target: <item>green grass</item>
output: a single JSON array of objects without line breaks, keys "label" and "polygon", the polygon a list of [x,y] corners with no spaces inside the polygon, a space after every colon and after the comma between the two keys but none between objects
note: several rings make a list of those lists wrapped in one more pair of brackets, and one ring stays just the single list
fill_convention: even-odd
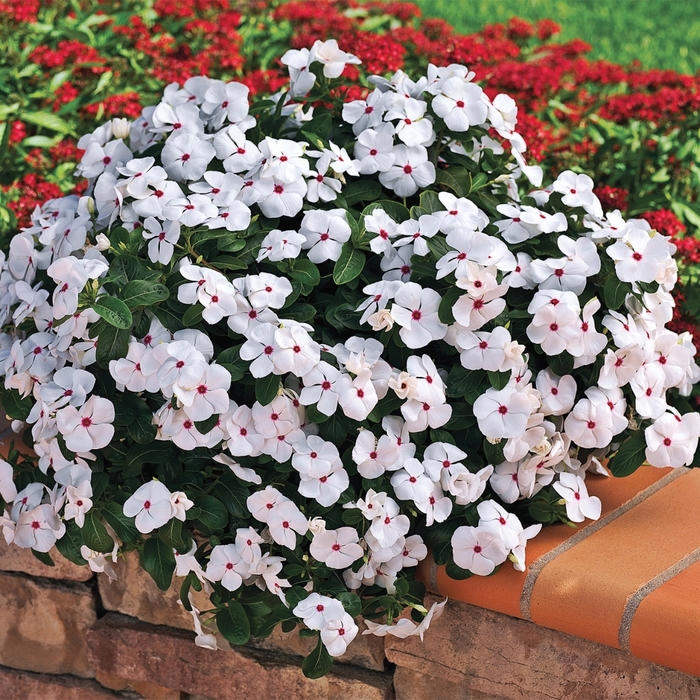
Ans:
[{"label": "green grass", "polygon": [[700,0],[414,0],[421,8],[425,17],[442,17],[462,33],[473,33],[488,23],[503,22],[514,15],[530,21],[549,17],[561,25],[560,41],[580,38],[593,46],[592,57],[603,58],[625,65],[636,59],[649,68],[668,68],[687,73],[696,73],[700,68]]}]

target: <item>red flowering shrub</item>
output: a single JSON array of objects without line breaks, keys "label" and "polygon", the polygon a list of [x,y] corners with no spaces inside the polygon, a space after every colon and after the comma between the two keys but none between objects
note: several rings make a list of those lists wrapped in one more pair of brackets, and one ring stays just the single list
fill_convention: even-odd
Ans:
[{"label": "red flowering shrub", "polygon": [[[589,174],[599,185],[596,192],[605,207],[618,208],[628,216],[642,216],[656,229],[675,238],[687,293],[679,299],[679,323],[691,323],[689,315],[700,315],[693,305],[700,251],[695,234],[700,222],[700,171],[695,164],[700,157],[700,77],[663,70],[648,70],[585,57],[590,48],[584,41],[554,42],[560,26],[548,19],[534,24],[516,18],[461,36],[445,20],[421,18],[420,9],[410,2],[331,0],[278,2],[274,0],[156,0],[151,9],[141,0],[125,4],[100,0],[79,0],[68,13],[52,0],[0,0],[0,37],[12,38],[0,59],[0,154],[6,149],[0,179],[0,232],[6,237],[41,200],[84,187],[71,177],[78,155],[74,135],[89,131],[88,124],[114,117],[134,118],[169,84],[200,74],[243,82],[254,93],[275,93],[285,82],[286,71],[279,59],[288,49],[310,46],[316,40],[337,39],[342,49],[360,57],[365,73],[417,72],[428,66],[461,63],[476,69],[490,98],[504,91],[519,103],[518,128],[528,143],[531,158],[550,171],[571,169]],[[360,95],[346,92],[338,98],[357,99]]]}]

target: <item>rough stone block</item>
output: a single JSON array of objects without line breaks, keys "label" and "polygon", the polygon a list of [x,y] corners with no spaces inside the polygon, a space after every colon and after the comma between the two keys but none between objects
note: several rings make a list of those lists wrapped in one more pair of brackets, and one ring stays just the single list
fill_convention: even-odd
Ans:
[{"label": "rough stone block", "polygon": [[20,575],[4,573],[0,575],[0,664],[19,669],[48,673],[68,673],[83,677],[93,677],[94,673],[88,661],[85,639],[86,632],[96,620],[94,596],[89,586],[78,583],[63,583],[33,580]]},{"label": "rough stone block", "polygon": [[338,666],[336,672],[318,680],[304,678],[297,658],[276,653],[241,648],[228,652],[217,652],[197,647],[193,642],[193,634],[176,629],[153,626],[115,614],[108,614],[97,622],[88,634],[88,645],[91,664],[100,671],[132,680],[144,681],[217,700],[319,700],[389,700],[393,692],[391,676],[347,666]]},{"label": "rough stone block", "polygon": [[136,693],[144,698],[148,700],[181,700],[181,693],[180,691],[167,688],[144,681],[136,681],[124,678],[100,671],[96,672],[96,680],[103,686],[112,690]]},{"label": "rough stone block", "polygon": [[88,566],[77,566],[66,559],[54,548],[50,554],[56,566],[51,567],[39,561],[29,549],[24,549],[12,544],[7,546],[3,538],[0,538],[0,571],[18,572],[33,576],[45,577],[55,579],[82,581],[90,580],[94,575]]},{"label": "rough stone block", "polygon": [[509,700],[502,695],[486,694],[468,687],[462,684],[455,684],[440,678],[414,671],[404,667],[397,667],[394,674],[395,700]]},{"label": "rough stone block", "polygon": [[16,670],[0,667],[0,693],[3,700],[115,700],[126,697],[121,694],[117,694],[102,687],[96,682],[68,676],[55,676]]},{"label": "rough stone block", "polygon": [[[108,610],[124,614],[152,624],[169,626],[187,630],[193,630],[192,618],[178,602],[179,587],[175,585],[165,593],[158,589],[151,577],[140,567],[136,553],[130,553],[119,560],[116,566],[118,580],[110,582],[103,574],[98,576],[99,589],[104,607]],[[338,659],[338,663],[347,663],[379,671],[384,671],[385,660],[383,640],[370,636],[358,636],[349,647],[346,655]],[[302,656],[306,655],[313,649],[315,641],[298,637],[297,631],[285,633],[278,627],[268,639],[254,640],[250,644],[255,648]],[[199,609],[207,609],[211,606],[207,595],[192,590],[195,604]]]},{"label": "rough stone block", "polygon": [[[378,671],[384,671],[385,665],[384,640],[376,636],[359,634],[348,647],[346,654],[336,659],[336,663],[346,663]],[[278,625],[269,638],[258,640],[251,640],[250,646],[257,649],[261,649],[300,656],[307,656],[314,648],[317,641],[313,638],[300,638],[297,630],[285,634]],[[365,626],[360,623],[361,630]]]},{"label": "rough stone block", "polygon": [[[463,695],[444,696],[449,699],[474,700],[497,698],[501,700],[530,700],[534,698],[566,698],[570,700],[608,700],[633,697],[637,700],[657,700],[662,697],[677,700],[697,700],[700,696],[700,679],[633,657],[625,652],[467,604],[449,601],[442,617],[430,627],[422,644],[416,637],[402,640],[387,636],[385,646],[388,660],[417,674],[425,674],[462,688]],[[432,696],[420,695],[403,674],[398,674],[397,700],[417,700]]]},{"label": "rough stone block", "polygon": [[[116,581],[110,581],[106,575],[98,574],[98,585],[102,603],[106,610],[117,612],[157,625],[165,625],[187,630],[193,630],[192,616],[179,603],[179,590],[178,579],[174,579],[174,585],[167,591],[160,590],[150,576],[139,566],[138,555],[133,552],[119,558],[115,568],[118,577]],[[192,589],[195,605],[201,609],[208,609],[210,605],[208,597],[205,593],[198,593]]]}]

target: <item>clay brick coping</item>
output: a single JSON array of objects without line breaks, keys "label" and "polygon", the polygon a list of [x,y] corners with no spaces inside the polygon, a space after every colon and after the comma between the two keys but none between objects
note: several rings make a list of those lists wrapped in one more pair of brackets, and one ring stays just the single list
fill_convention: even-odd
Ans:
[{"label": "clay brick coping", "polygon": [[621,479],[593,476],[586,480],[591,494],[600,497],[603,507],[600,521],[585,524],[575,531],[563,524],[547,527],[527,547],[528,569],[521,573],[506,565],[495,576],[458,581],[448,578],[444,568],[426,561],[418,573],[429,588],[435,593],[629,652],[634,656],[700,677],[700,531],[696,520],[700,498],[700,470],[642,468],[629,477]]}]

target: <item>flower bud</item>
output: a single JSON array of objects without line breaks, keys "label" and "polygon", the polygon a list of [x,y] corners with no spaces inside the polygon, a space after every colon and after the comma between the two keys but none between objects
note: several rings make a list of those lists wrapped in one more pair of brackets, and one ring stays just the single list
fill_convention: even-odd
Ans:
[{"label": "flower bud", "polygon": [[111,128],[113,136],[118,139],[126,139],[130,133],[131,123],[128,119],[124,118],[114,118],[111,124]]},{"label": "flower bud", "polygon": [[111,244],[109,238],[104,234],[101,233],[96,235],[96,246],[99,251],[104,251],[109,249]]}]

